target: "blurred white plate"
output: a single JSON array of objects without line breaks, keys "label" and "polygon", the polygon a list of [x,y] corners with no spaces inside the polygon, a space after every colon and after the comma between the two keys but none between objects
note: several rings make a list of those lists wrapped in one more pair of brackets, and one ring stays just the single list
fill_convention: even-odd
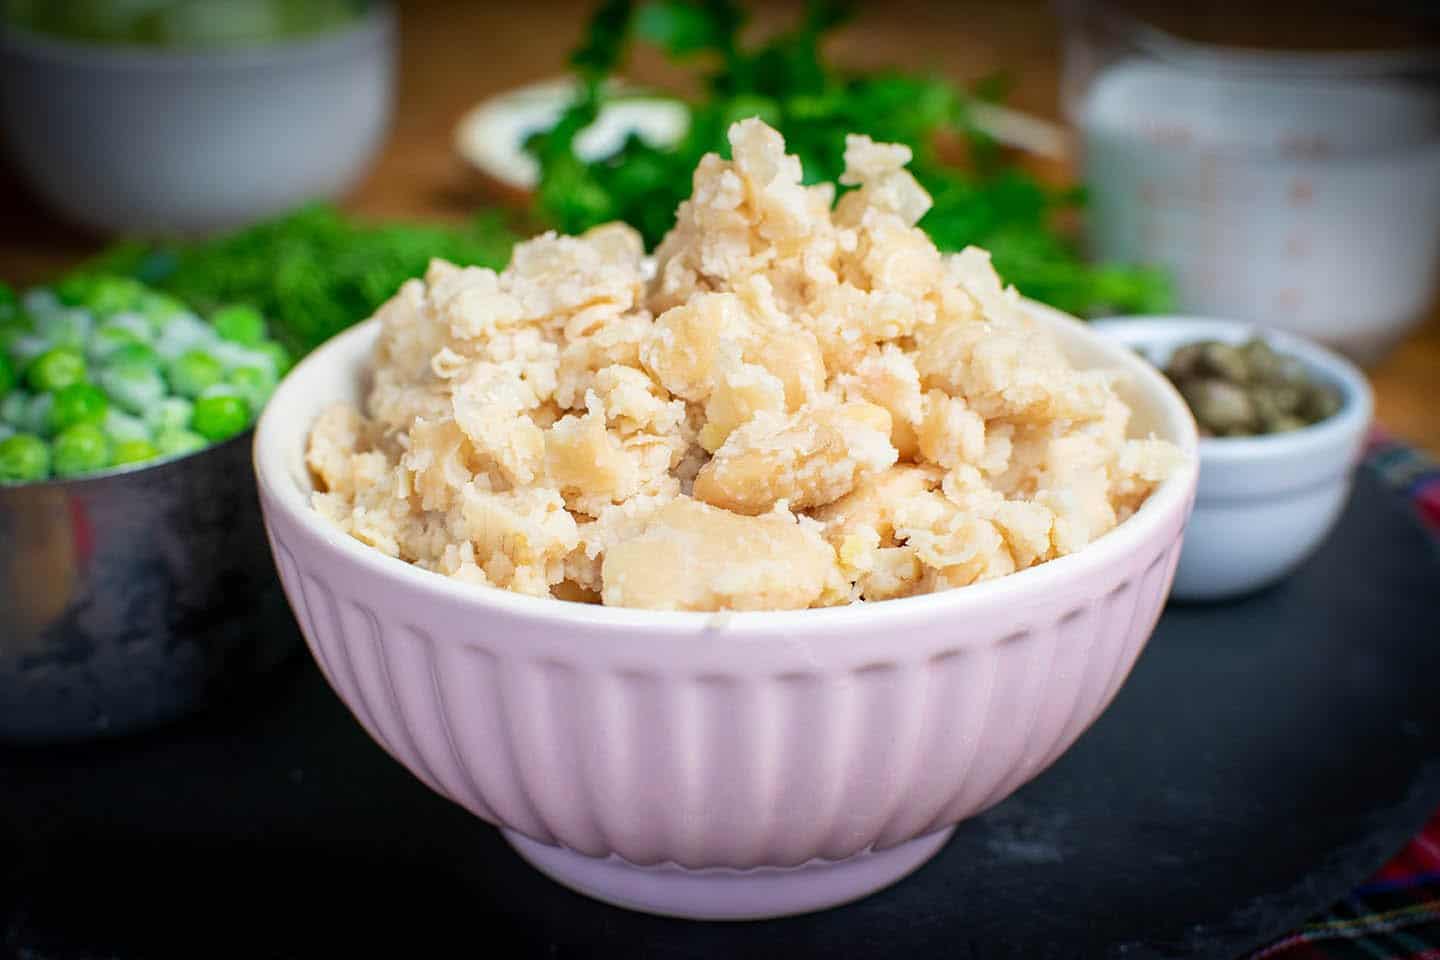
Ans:
[{"label": "blurred white plate", "polygon": [[[522,87],[480,102],[463,116],[455,132],[455,148],[472,166],[505,185],[525,191],[534,187],[538,178],[538,164],[522,147],[529,135],[550,129],[570,103],[577,87],[571,78],[562,77]],[[672,143],[684,135],[688,127],[688,111],[682,103],[636,92],[632,97],[607,103],[601,110],[599,118],[576,138],[578,156],[587,161],[598,160],[617,151],[632,132],[654,146]]]},{"label": "blurred white plate", "polygon": [[[455,131],[456,150],[475,168],[503,184],[519,190],[532,189],[538,180],[538,164],[522,149],[526,137],[551,128],[576,93],[573,78],[561,77],[522,87],[480,102],[463,116]],[[621,99],[605,104],[596,122],[581,132],[575,144],[581,158],[590,162],[616,152],[632,132],[656,147],[674,142],[686,133],[689,113],[683,103],[637,90]],[[1003,144],[1038,155],[1061,159],[1067,154],[1067,135],[1059,125],[1007,108],[978,104],[973,111],[976,123]]]}]

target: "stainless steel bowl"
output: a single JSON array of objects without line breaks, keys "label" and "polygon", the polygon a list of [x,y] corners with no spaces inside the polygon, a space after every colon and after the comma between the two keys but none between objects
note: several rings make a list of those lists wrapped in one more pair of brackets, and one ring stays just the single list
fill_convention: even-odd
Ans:
[{"label": "stainless steel bowl", "polygon": [[263,530],[250,460],[251,432],[187,457],[90,478],[0,488],[0,740],[61,741],[132,732],[174,719],[234,690],[297,649],[298,634],[277,579]]}]

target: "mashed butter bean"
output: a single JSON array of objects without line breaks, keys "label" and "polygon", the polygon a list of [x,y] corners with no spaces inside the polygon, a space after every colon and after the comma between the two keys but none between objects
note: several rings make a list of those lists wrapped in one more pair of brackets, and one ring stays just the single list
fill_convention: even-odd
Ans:
[{"label": "mashed butter bean", "polygon": [[708,155],[651,265],[634,231],[615,223],[574,238],[547,234],[520,245],[503,273],[436,262],[377,312],[382,326],[364,411],[337,405],[315,422],[308,447],[316,510],[345,531],[384,553],[461,580],[542,596],[658,610],[789,609],[887,599],[957,587],[1011,573],[1078,550],[1132,514],[1181,457],[1169,443],[1125,437],[1129,413],[1104,372],[1074,370],[976,248],[946,257],[916,226],[930,199],[905,169],[910,150],[849,137],[841,199],[830,184],[807,186],[778,133],[755,119],[731,127],[732,161]]}]

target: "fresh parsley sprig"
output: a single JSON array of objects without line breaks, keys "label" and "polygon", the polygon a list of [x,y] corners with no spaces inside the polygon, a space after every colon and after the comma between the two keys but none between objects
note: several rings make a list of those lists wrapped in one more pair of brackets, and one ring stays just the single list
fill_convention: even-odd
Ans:
[{"label": "fresh parsley sprig", "polygon": [[[940,77],[894,71],[849,74],[832,66],[822,57],[822,39],[851,16],[853,3],[811,0],[796,26],[754,46],[740,40],[747,17],[732,0],[656,0],[636,6],[624,0],[606,0],[596,13],[572,62],[581,77],[581,93],[552,129],[526,143],[542,169],[535,207],[539,219],[571,234],[616,218],[633,224],[653,247],[672,225],[675,207],[689,194],[691,174],[705,152],[727,153],[725,131],[737,119],[757,115],[786,135],[788,148],[800,157],[807,182],[835,181],[843,170],[844,137],[852,131],[911,146],[915,155],[910,168],[935,201],[921,224],[943,250],[957,250],[973,243],[991,250],[1000,273],[1027,294],[1074,313],[1156,311],[1167,308],[1171,292],[1163,274],[1139,267],[1085,264],[1061,220],[1082,201],[1078,191],[1051,189],[1026,172],[1003,164],[993,141],[970,120],[970,109],[977,100],[999,99],[1004,87],[992,80],[969,92]],[[676,60],[698,65],[705,95],[689,103],[690,127],[677,144],[656,146],[632,135],[617,153],[593,163],[579,159],[573,145],[611,95],[605,81],[622,68],[631,42],[650,42]],[[968,166],[948,162],[944,147],[958,142],[966,147]]]},{"label": "fresh parsley sprig", "polygon": [[275,334],[292,350],[303,354],[336,333],[371,315],[405,280],[422,274],[433,256],[461,264],[502,268],[508,261],[516,236],[498,213],[484,212],[467,225],[455,227],[408,223],[364,223],[353,220],[328,205],[316,204],[221,237],[192,244],[122,244],[82,269],[83,273],[116,273],[133,275],[178,297],[202,312],[233,301],[252,304],[269,317]]}]

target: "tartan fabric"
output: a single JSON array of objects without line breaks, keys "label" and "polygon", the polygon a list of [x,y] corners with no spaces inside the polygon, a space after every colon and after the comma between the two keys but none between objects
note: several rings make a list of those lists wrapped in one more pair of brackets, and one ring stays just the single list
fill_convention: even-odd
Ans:
[{"label": "tartan fabric", "polygon": [[[1440,810],[1402,851],[1341,903],[1266,947],[1250,955],[1249,960],[1440,960]],[[1362,469],[1373,471],[1388,486],[1413,504],[1419,520],[1440,543],[1440,465],[1421,453],[1379,432],[1371,436]]]}]

